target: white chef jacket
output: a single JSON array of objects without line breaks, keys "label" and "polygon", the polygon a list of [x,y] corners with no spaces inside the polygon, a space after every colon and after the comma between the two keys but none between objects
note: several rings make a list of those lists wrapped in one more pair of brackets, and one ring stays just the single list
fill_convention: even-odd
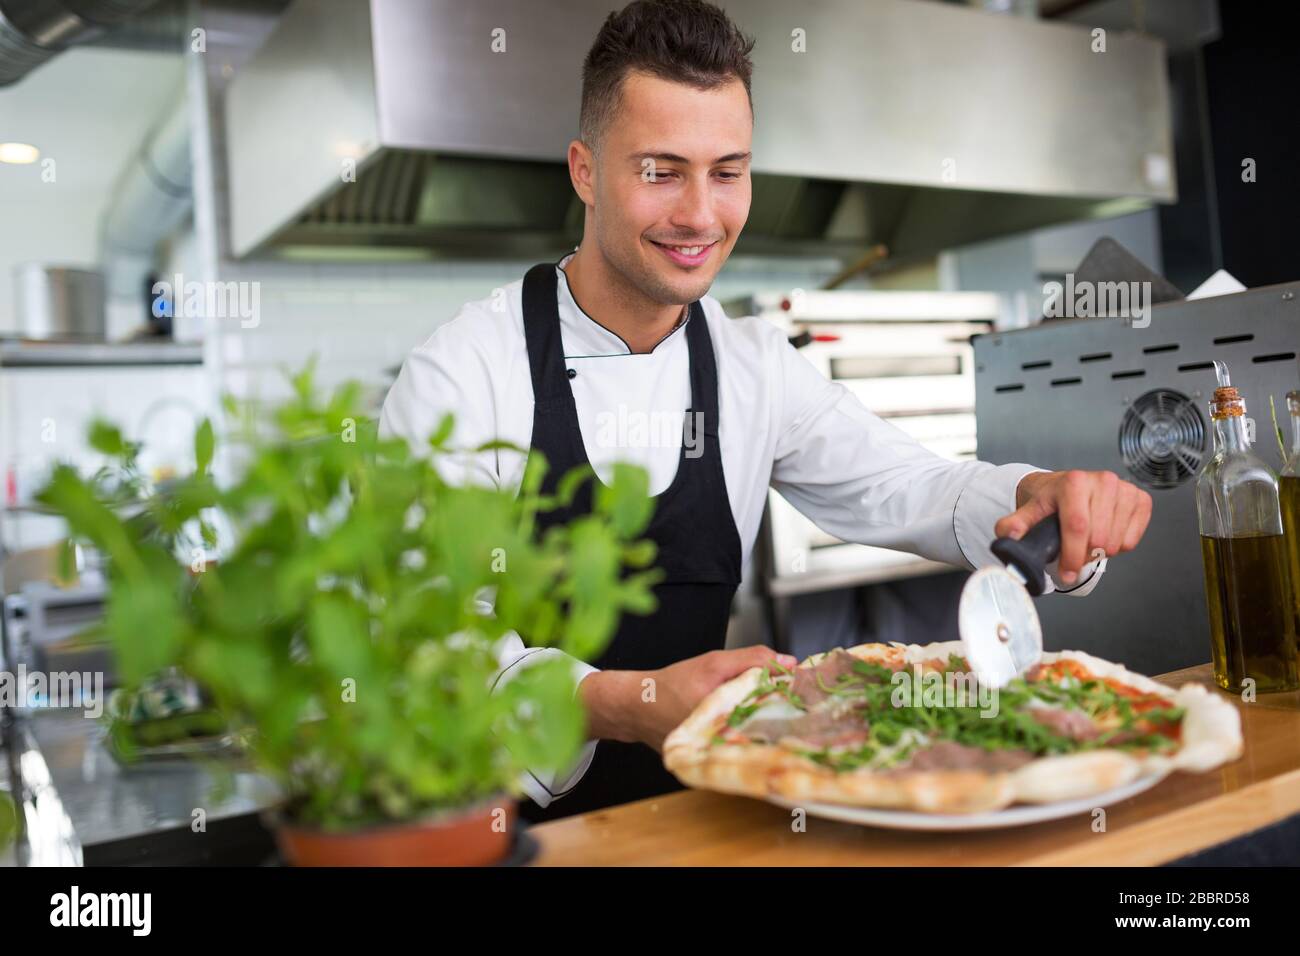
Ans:
[{"label": "white chef jacket", "polygon": [[[897,549],[968,569],[999,563],[989,550],[996,521],[1016,509],[1016,486],[1034,465],[945,460],[867,409],[850,390],[826,378],[788,342],[784,331],[758,317],[728,318],[715,298],[700,299],[716,357],[719,397],[719,438],[728,497],[742,546],[742,565],[748,565],[770,485],[826,532],[846,541]],[[468,449],[499,439],[527,450],[531,440],[534,399],[523,324],[521,279],[465,306],[410,353],[382,408],[380,434],[404,437],[420,453],[446,411],[455,413],[454,446]],[[682,322],[648,353],[634,354],[620,337],[584,311],[575,300],[563,270],[567,257],[556,266],[562,341],[586,453],[598,476],[610,482],[615,461],[632,462],[648,470],[652,496],[668,489],[683,449],[683,414],[691,399],[687,342]],[[453,480],[478,481],[518,491],[524,465],[523,454],[496,449],[440,463]],[[532,771],[522,781],[524,789],[541,807],[576,784],[589,765],[597,742],[589,740],[575,766],[555,772]],[[499,681],[557,649],[529,648],[513,633],[501,641]],[[1049,589],[1081,596],[1094,589],[1105,567],[1105,558],[1098,552],[1068,589],[1049,567]],[[578,681],[596,669],[583,662],[573,661]]]}]

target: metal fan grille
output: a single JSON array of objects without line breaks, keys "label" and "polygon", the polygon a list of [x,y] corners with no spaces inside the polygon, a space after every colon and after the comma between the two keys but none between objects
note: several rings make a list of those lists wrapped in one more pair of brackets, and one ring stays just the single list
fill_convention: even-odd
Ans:
[{"label": "metal fan grille", "polygon": [[1199,470],[1206,450],[1206,431],[1202,415],[1189,397],[1171,389],[1156,389],[1139,396],[1126,411],[1119,432],[1119,451],[1127,469],[1138,482],[1146,487],[1160,489],[1175,487],[1193,477]]}]

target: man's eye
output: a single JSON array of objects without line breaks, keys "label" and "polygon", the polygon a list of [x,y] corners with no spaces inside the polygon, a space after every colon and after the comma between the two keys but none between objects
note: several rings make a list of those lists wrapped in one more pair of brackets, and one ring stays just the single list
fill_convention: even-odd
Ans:
[{"label": "man's eye", "polygon": [[738,172],[730,171],[719,171],[717,175],[722,179],[726,181],[735,181],[740,179],[742,175]]}]

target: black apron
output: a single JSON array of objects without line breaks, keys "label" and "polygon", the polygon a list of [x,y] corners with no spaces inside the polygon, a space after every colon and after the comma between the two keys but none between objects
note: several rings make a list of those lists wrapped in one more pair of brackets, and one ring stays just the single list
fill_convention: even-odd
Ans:
[{"label": "black apron", "polygon": [[[740,580],[741,546],[726,489],[719,445],[717,368],[703,310],[698,301],[692,304],[684,330],[689,348],[691,399],[688,421],[702,425],[702,437],[695,432],[695,457],[688,457],[685,441],[673,482],[657,499],[653,518],[644,536],[658,544],[657,565],[665,575],[655,589],[658,610],[648,616],[625,614],[609,646],[592,664],[600,669],[653,670],[724,646],[730,606]],[[535,402],[531,448],[543,454],[549,465],[543,486],[545,493],[553,493],[560,478],[573,467],[588,464],[563,350],[557,300],[556,264],[548,263],[530,268],[523,282],[523,317]],[[663,766],[661,756],[647,745],[604,740],[598,742],[592,764],[578,782],[543,808],[524,800],[520,815],[534,823],[683,789]],[[583,483],[571,506],[540,516],[539,533],[554,524],[566,523],[591,510],[592,481]]]}]

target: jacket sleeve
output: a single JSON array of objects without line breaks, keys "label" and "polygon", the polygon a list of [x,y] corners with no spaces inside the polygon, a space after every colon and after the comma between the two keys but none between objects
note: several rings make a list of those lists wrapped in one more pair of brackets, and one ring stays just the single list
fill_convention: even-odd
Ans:
[{"label": "jacket sleeve", "polygon": [[[579,782],[591,764],[598,742],[594,739],[587,739],[571,765],[554,771],[546,771],[536,768],[527,769],[519,780],[521,788],[539,807],[545,807],[555,800],[561,798]],[[555,648],[530,648],[525,646],[521,638],[512,632],[503,637],[497,649],[500,668],[493,678],[493,691],[502,686],[523,669],[549,657],[566,658],[572,662],[575,690],[584,678],[598,669],[589,664],[569,656]]]},{"label": "jacket sleeve", "polygon": [[[772,486],[795,507],[826,532],[846,541],[901,550],[959,567],[975,569],[998,562],[990,550],[996,521],[1016,510],[1016,489],[1025,474],[1046,470],[1024,463],[995,464],[976,460],[952,461],[932,452],[902,430],[871,412],[843,385],[828,380],[793,347],[781,351],[782,372],[779,377],[782,396]],[[1051,589],[1082,596],[1094,590],[1106,563],[1095,557],[1083,569],[1076,584],[1067,588],[1056,576],[1056,563],[1048,568]]]}]

